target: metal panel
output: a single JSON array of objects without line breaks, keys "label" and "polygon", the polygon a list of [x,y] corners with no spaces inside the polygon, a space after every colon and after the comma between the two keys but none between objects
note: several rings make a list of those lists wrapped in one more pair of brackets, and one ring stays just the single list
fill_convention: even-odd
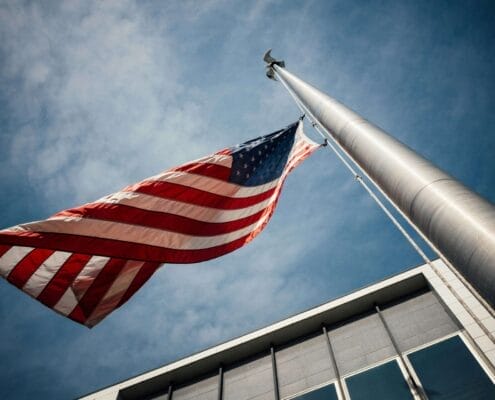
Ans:
[{"label": "metal panel", "polygon": [[405,145],[369,122],[342,104],[275,64],[273,66],[279,79],[283,80],[299,100],[303,103],[316,119],[335,139],[414,224],[492,305],[495,305],[495,206],[476,194]]},{"label": "metal panel", "polygon": [[378,315],[376,314],[371,314],[345,324],[339,327],[329,330],[328,334],[330,338],[338,367],[342,375],[352,372],[396,355],[393,345]]},{"label": "metal panel", "polygon": [[334,379],[336,375],[331,363],[330,357],[325,337],[320,332],[317,336],[306,338],[303,340],[288,345],[281,349],[277,350],[276,355],[277,368],[280,394],[282,397],[292,395]]},{"label": "metal panel", "polygon": [[271,355],[267,355],[254,358],[233,366],[224,372],[223,400],[274,400],[274,395],[273,372],[272,370]]},{"label": "metal panel", "polygon": [[382,309],[382,314],[400,350],[405,351],[432,341],[459,330],[455,323],[447,313],[435,295],[431,292],[427,292],[389,307]]},{"label": "metal panel", "polygon": [[218,394],[218,376],[212,376],[181,387],[173,391],[172,400],[217,400]]}]

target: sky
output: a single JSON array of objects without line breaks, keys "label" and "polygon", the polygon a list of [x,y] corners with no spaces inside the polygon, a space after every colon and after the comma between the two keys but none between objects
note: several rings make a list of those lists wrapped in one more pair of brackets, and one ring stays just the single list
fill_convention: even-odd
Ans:
[{"label": "sky", "polygon": [[[494,203],[495,199],[495,7],[491,1],[300,1],[292,0],[238,1],[216,0],[190,1],[96,1],[40,2],[0,0],[0,228],[45,218],[58,211],[91,201],[164,170],[286,126],[299,117],[299,111],[281,85],[265,78],[262,55],[270,47],[274,56],[286,60],[287,69],[346,104]],[[266,229],[250,244],[231,254],[200,264],[163,266],[131,300],[91,330],[58,315],[1,279],[0,284],[0,399],[67,399],[76,397],[168,363],[285,318],[415,266],[423,262],[329,149],[320,149],[289,176],[276,211]],[[305,125],[308,136],[320,140],[309,124]]]}]

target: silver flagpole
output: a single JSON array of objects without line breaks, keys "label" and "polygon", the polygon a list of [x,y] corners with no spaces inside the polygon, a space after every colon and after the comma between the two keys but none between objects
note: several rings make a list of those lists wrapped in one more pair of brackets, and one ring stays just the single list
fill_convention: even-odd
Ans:
[{"label": "silver flagpole", "polygon": [[337,142],[341,148],[363,171],[380,190],[422,235],[479,293],[493,308],[495,304],[495,206],[465,186],[405,145],[342,104],[286,70],[284,62],[274,59],[268,50],[264,59],[267,64],[267,76],[272,79],[277,78],[309,112],[314,122],[322,127],[324,133]]}]

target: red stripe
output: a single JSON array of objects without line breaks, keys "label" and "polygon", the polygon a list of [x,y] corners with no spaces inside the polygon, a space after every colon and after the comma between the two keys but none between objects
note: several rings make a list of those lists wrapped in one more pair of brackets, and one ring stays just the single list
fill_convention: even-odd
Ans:
[{"label": "red stripe", "polygon": [[147,181],[133,187],[126,188],[125,191],[132,191],[191,204],[212,208],[229,210],[230,209],[239,209],[251,206],[265,200],[271,196],[276,189],[275,187],[264,192],[253,196],[240,198],[233,198],[212,193],[187,186],[177,184],[164,181]]},{"label": "red stripe", "polygon": [[[83,323],[88,327],[93,327],[106,317],[106,316],[125,303],[136,291],[140,289],[143,285],[152,275],[160,265],[159,263],[143,263],[139,269],[136,275],[127,289],[124,293],[120,292],[121,297],[118,303],[111,309],[106,310],[105,314],[100,314],[97,316],[91,315],[91,320],[87,320]],[[98,311],[99,304],[96,309]]]},{"label": "red stripe", "polygon": [[0,244],[0,257],[1,257],[13,246],[9,245],[4,245]]},{"label": "red stripe", "polygon": [[209,177],[225,181],[229,180],[231,173],[231,168],[215,164],[203,163],[191,163],[174,168],[170,171],[180,171]]},{"label": "red stripe", "polygon": [[43,248],[38,248],[33,250],[24,257],[13,269],[8,276],[8,281],[19,288],[22,288],[32,275],[49,256],[54,253],[54,250],[50,250]]},{"label": "red stripe", "polygon": [[72,312],[67,317],[73,320],[74,321],[83,324],[84,326],[87,318],[85,314],[81,308],[80,309],[79,305],[76,305],[76,306]]},{"label": "red stripe", "polygon": [[26,246],[38,247],[42,246],[64,251],[90,254],[110,257],[114,257],[145,261],[152,261],[162,263],[191,263],[200,262],[215,258],[232,251],[242,246],[251,233],[232,242],[207,249],[189,250],[181,250],[171,249],[136,243],[82,236],[54,233],[46,233],[24,232],[19,234],[10,234],[0,233],[0,238],[2,242]]},{"label": "red stripe", "polygon": [[79,254],[75,253],[70,256],[64,263],[56,273],[50,282],[45,287],[37,298],[41,302],[50,307],[54,307],[74,280],[90,259],[90,255]]},{"label": "red stripe", "polygon": [[173,214],[145,210],[138,208],[121,204],[116,204],[104,203],[102,204],[89,204],[79,208],[60,212],[56,216],[82,217],[143,226],[170,231],[188,235],[201,236],[213,236],[232,232],[243,228],[257,221],[264,213],[264,209],[250,216],[238,219],[233,221],[221,223],[210,223],[197,220]]},{"label": "red stripe", "polygon": [[134,293],[142,287],[160,266],[162,264],[158,263],[147,262],[143,264],[139,271],[134,278],[132,282],[121,299],[118,304],[115,308],[119,307],[125,303],[132,297]]},{"label": "red stripe", "polygon": [[120,273],[128,260],[113,258],[109,260],[98,274],[79,302],[79,307],[88,319],[92,313]]}]

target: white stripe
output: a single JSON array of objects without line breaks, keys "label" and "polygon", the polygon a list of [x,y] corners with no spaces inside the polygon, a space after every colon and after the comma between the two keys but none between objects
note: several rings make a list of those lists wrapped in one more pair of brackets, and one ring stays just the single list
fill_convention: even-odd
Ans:
[{"label": "white stripe", "polygon": [[244,228],[229,233],[211,236],[194,236],[153,228],[115,222],[85,218],[75,217],[55,217],[49,220],[30,223],[22,225],[12,228],[12,231],[23,232],[28,231],[70,234],[131,242],[179,250],[187,250],[204,249],[213,247],[227,243],[246,235],[252,231],[256,224],[252,224]]},{"label": "white stripe", "polygon": [[79,301],[84,295],[91,284],[101,271],[106,264],[110,259],[109,257],[93,256],[86,264],[84,268],[80,272],[74,281],[54,307],[54,309],[65,315],[69,315],[77,305]]},{"label": "white stripe", "polygon": [[17,246],[13,246],[0,257],[0,275],[6,278],[18,263],[35,248],[29,247]]},{"label": "white stripe", "polygon": [[155,181],[173,183],[197,189],[219,195],[235,198],[243,198],[253,196],[264,192],[276,186],[279,179],[277,179],[262,185],[250,187],[243,186],[218,179],[192,173],[180,171],[168,171],[166,173],[149,178],[144,181],[130,187],[129,187],[127,191],[133,191],[137,190],[141,184]]},{"label": "white stripe", "polygon": [[53,308],[57,311],[66,316],[70,314],[76,306],[78,303],[78,301],[75,296],[74,293],[70,287],[69,287],[57,303]]},{"label": "white stripe", "polygon": [[203,163],[214,164],[222,166],[229,168],[231,168],[233,159],[231,155],[215,154],[207,156],[206,156],[197,160],[192,161],[186,164],[199,163]]},{"label": "white stripe", "polygon": [[119,303],[136,276],[144,264],[144,262],[129,260],[126,264],[96,308],[88,319],[86,324],[94,325],[105,316],[111,312]]},{"label": "white stripe", "polygon": [[188,203],[173,200],[169,200],[154,196],[140,193],[130,192],[119,192],[98,201],[99,203],[122,204],[146,210],[173,214],[204,222],[215,223],[229,222],[252,215],[258,212],[269,205],[271,200],[270,198],[251,206],[245,208],[232,210],[223,210],[195,205]]},{"label": "white stripe", "polygon": [[94,280],[103,269],[107,263],[110,259],[109,257],[97,256],[92,256],[85,266],[80,272],[71,285],[75,293],[77,298],[81,299],[83,297],[87,290]]},{"label": "white stripe", "polygon": [[38,296],[56,273],[72,253],[59,251],[56,251],[49,256],[38,268],[31,276],[22,289],[34,297]]}]

